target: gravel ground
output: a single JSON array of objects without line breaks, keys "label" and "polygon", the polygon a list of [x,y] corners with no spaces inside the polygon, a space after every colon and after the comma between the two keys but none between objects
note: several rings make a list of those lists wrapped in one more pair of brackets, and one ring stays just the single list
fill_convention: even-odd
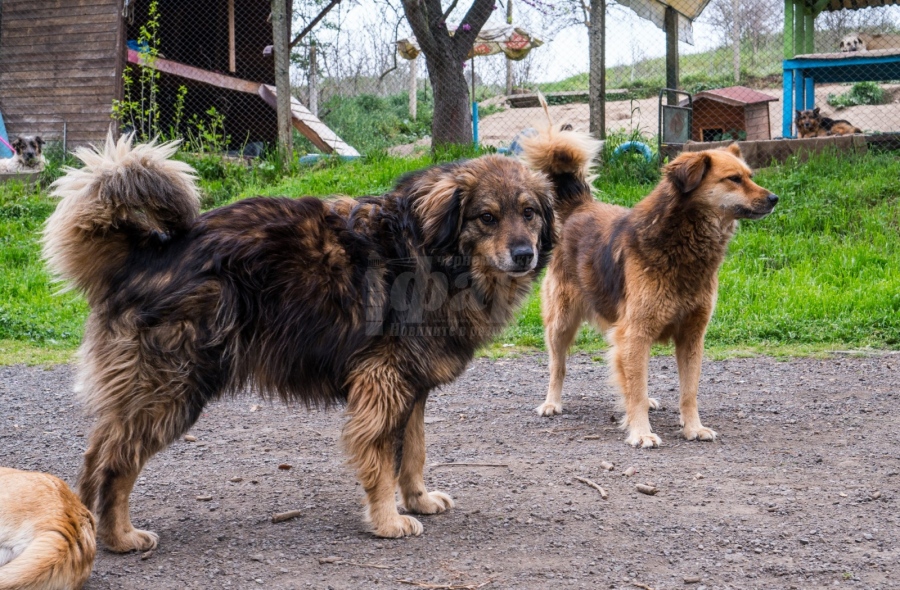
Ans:
[{"label": "gravel ground", "polygon": [[[572,358],[564,395],[565,415],[541,419],[532,411],[543,399],[547,376],[546,356],[476,361],[458,382],[432,395],[428,408],[426,482],[456,498],[455,510],[422,519],[426,532],[420,537],[383,541],[367,534],[360,519],[362,492],[338,449],[341,413],[288,408],[247,396],[211,405],[191,432],[196,442],[180,441],[150,461],[131,496],[134,522],[160,533],[160,547],[150,555],[99,553],[88,589],[239,588],[693,588],[900,588],[900,463],[893,410],[900,398],[900,357],[893,355],[781,361],[764,357],[705,363],[701,387],[701,417],[721,435],[715,443],[686,442],[678,437],[677,377],[673,359],[659,356],[651,361],[651,390],[664,406],[650,418],[664,445],[658,450],[636,450],[624,445],[624,435],[611,420],[616,397],[606,383],[607,367],[582,354]],[[0,465],[51,472],[73,483],[90,426],[72,398],[72,367],[32,368],[0,367]],[[272,525],[272,514],[297,509],[299,517]],[[590,479],[609,491],[607,499],[575,477]],[[659,492],[652,496],[636,492],[636,484],[653,483]],[[637,470],[631,477],[622,474],[631,465]],[[616,466],[605,472],[602,461]]]}]

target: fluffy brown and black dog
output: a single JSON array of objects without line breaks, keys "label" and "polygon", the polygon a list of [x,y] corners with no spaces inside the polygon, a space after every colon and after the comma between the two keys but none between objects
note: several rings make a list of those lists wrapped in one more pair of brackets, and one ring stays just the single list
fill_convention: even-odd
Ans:
[{"label": "fluffy brown and black dog", "polygon": [[836,120],[821,116],[819,107],[809,110],[796,110],[795,122],[798,130],[798,134],[800,138],[820,137],[824,136],[845,135],[859,133],[863,133],[860,129],[854,126],[846,120]]},{"label": "fluffy brown and black dog", "polygon": [[16,151],[15,155],[10,158],[0,159],[0,173],[41,172],[47,163],[42,153],[42,149],[45,142],[40,136],[34,135],[19,136],[11,144]]},{"label": "fluffy brown and black dog", "polygon": [[[86,167],[69,172],[55,184],[55,194],[63,198],[45,228],[44,253],[52,270],[86,295],[91,309],[80,354],[79,391],[96,418],[79,483],[82,500],[97,513],[99,537],[114,551],[145,550],[157,544],[155,533],[134,529],[129,518],[128,497],[144,463],[191,427],[209,401],[249,386],[263,395],[312,404],[346,402],[348,418],[342,440],[367,495],[367,517],[376,536],[393,537],[422,533],[420,521],[398,513],[394,495],[398,485],[405,509],[418,515],[443,512],[454,504],[448,495],[425,489],[424,403],[430,391],[459,377],[477,348],[504,327],[546,263],[554,241],[553,187],[545,176],[506,156],[489,156],[430,168],[405,176],[385,195],[350,200],[252,198],[200,215],[191,168],[171,159],[175,145],[131,145],[123,138],[99,151],[77,150]],[[565,169],[592,157],[576,141],[530,146],[533,150],[555,149],[544,158]]]},{"label": "fluffy brown and black dog", "polygon": [[23,471],[0,467],[0,590],[79,590],[90,576],[96,551],[94,517],[64,482],[49,474]]},{"label": "fluffy brown and black dog", "polygon": [[[648,360],[653,342],[674,340],[681,389],[680,410],[685,439],[713,440],[717,433],[701,424],[696,403],[705,332],[717,298],[717,273],[739,219],[758,219],[770,213],[779,199],[769,191],[755,184],[736,144],[724,149],[682,154],[665,167],[663,178],[653,192],[631,209],[594,201],[590,185],[563,171],[551,176],[558,185],[559,202],[556,212],[561,236],[542,286],[543,315],[550,358],[550,384],[545,402],[536,411],[546,417],[562,412],[561,398],[567,351],[583,321],[589,320],[604,332],[612,345],[609,355],[612,378],[624,395],[625,414],[622,425],[628,430],[627,443],[637,447],[657,447],[661,440],[651,429],[648,410],[659,406],[648,394]],[[549,164],[530,151],[529,163],[545,169]]]}]

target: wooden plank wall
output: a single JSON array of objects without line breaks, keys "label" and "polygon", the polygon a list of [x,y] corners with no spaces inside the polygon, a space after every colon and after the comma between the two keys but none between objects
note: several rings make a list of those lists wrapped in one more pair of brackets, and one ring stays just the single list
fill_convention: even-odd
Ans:
[{"label": "wooden plank wall", "polygon": [[124,55],[124,29],[122,25],[120,0],[3,0],[0,15],[0,106],[10,135],[38,133],[51,140],[62,139],[63,121],[67,124],[67,147],[102,141],[111,123],[111,102],[121,93],[121,71]]}]

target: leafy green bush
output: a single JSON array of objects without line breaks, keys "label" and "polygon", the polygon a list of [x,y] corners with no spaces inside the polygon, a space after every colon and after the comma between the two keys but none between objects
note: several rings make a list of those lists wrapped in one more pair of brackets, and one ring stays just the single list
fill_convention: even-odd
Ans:
[{"label": "leafy green bush", "polygon": [[874,105],[885,104],[890,101],[889,95],[875,82],[859,82],[854,84],[848,92],[839,95],[829,94],[827,100],[828,104],[838,109],[842,109],[847,107],[861,105]]}]

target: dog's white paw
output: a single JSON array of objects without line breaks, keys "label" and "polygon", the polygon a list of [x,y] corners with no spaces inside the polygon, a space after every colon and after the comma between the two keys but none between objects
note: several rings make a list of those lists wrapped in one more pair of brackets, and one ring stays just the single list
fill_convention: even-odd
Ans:
[{"label": "dog's white paw", "polygon": [[539,416],[543,416],[547,417],[563,413],[562,412],[562,407],[561,403],[546,401],[537,408],[536,407],[536,412]]},{"label": "dog's white paw", "polygon": [[431,491],[416,497],[405,499],[404,504],[407,511],[419,514],[438,514],[454,507],[454,501],[449,495],[439,491]]},{"label": "dog's white paw", "polygon": [[129,532],[116,535],[101,534],[101,538],[110,551],[118,553],[126,553],[132,551],[147,551],[157,548],[159,536],[154,532],[138,529],[131,529]]},{"label": "dog's white paw", "polygon": [[694,427],[685,426],[683,430],[683,434],[686,440],[714,441],[718,434],[713,430],[701,425]]},{"label": "dog's white paw", "polygon": [[418,520],[410,516],[396,514],[398,515],[380,522],[377,526],[373,524],[373,534],[379,537],[388,538],[398,538],[408,536],[419,536],[423,531],[423,526]]},{"label": "dog's white paw", "polygon": [[661,444],[661,438],[652,433],[631,433],[626,440],[626,443],[636,448],[658,448]]},{"label": "dog's white paw", "polygon": [[659,399],[654,398],[650,397],[652,398],[648,398],[649,402],[649,408],[652,410],[657,410],[660,408],[660,404],[658,400]]}]

